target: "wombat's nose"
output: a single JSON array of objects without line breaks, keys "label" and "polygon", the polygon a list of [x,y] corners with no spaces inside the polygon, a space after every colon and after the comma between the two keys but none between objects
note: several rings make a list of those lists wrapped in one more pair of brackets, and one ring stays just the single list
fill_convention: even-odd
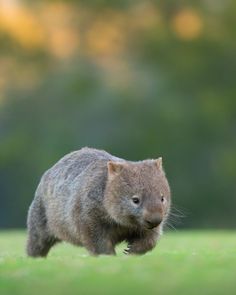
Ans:
[{"label": "wombat's nose", "polygon": [[150,218],[146,220],[145,221],[147,228],[151,229],[157,226],[162,222],[162,218],[160,217],[156,217],[154,218]]}]

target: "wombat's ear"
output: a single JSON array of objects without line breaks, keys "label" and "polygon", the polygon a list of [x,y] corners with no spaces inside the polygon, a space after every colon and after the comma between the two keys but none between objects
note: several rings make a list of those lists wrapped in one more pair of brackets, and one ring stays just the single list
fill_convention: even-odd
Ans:
[{"label": "wombat's ear", "polygon": [[162,169],[162,157],[159,157],[159,158],[155,160],[156,164],[158,169]]},{"label": "wombat's ear", "polygon": [[112,175],[116,175],[120,173],[124,167],[124,164],[117,162],[109,161],[107,164],[108,170],[108,174],[114,176]]}]

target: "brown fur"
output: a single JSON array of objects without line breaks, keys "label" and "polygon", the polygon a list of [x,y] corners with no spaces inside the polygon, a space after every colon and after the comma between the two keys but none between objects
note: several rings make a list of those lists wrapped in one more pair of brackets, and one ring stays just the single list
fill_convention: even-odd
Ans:
[{"label": "brown fur", "polygon": [[35,197],[30,207],[27,221],[28,231],[27,254],[34,257],[47,255],[51,247],[56,243],[63,240],[79,246],[84,246],[92,255],[107,254],[115,254],[115,246],[122,241],[127,241],[129,247],[125,250],[125,254],[143,254],[152,249],[155,245],[162,232],[163,225],[168,216],[170,205],[170,189],[162,167],[162,159],[136,162],[127,161],[113,156],[104,151],[87,148],[83,148],[64,157],[43,175],[36,192]]}]

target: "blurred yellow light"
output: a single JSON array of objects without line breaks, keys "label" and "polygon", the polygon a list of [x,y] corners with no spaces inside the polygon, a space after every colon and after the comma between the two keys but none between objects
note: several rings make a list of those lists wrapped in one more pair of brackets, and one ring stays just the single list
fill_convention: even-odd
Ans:
[{"label": "blurred yellow light", "polygon": [[59,29],[53,28],[55,29],[51,32],[47,45],[49,49],[52,54],[59,58],[66,58],[72,56],[77,50],[79,43],[79,37],[78,33],[77,33],[72,30],[68,28],[57,28]]},{"label": "blurred yellow light", "polygon": [[107,15],[103,15],[103,19],[99,19],[95,20],[89,29],[86,35],[86,41],[89,52],[96,55],[113,55],[119,53],[123,50],[126,33],[123,29],[124,20],[122,20],[122,16],[116,15],[111,12]]},{"label": "blurred yellow light", "polygon": [[44,41],[44,33],[42,28],[39,22],[36,17],[34,17],[31,11],[22,6],[16,1],[10,1],[7,6],[7,1],[2,1],[0,4],[0,30],[4,31],[13,38],[20,44],[24,47],[29,48],[34,48],[42,45]]},{"label": "blurred yellow light", "polygon": [[203,27],[203,23],[202,19],[195,10],[191,9],[184,9],[179,12],[175,16],[172,22],[173,28],[173,29],[180,39],[191,40],[197,38],[201,34]]},{"label": "blurred yellow light", "polygon": [[45,46],[50,52],[54,56],[61,59],[68,58],[76,54],[78,48],[80,43],[80,37],[78,28],[76,25],[76,21],[79,16],[78,10],[71,5],[60,3],[47,3],[46,5],[42,5],[40,12],[40,16],[47,35]]}]

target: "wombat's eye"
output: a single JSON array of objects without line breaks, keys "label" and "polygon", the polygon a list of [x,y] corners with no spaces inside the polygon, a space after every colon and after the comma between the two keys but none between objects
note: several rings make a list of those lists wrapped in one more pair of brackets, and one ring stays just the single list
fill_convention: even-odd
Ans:
[{"label": "wombat's eye", "polygon": [[133,197],[132,200],[134,204],[139,204],[140,203],[140,199],[137,197]]},{"label": "wombat's eye", "polygon": [[164,203],[165,199],[165,197],[163,196],[161,196],[161,202]]}]

